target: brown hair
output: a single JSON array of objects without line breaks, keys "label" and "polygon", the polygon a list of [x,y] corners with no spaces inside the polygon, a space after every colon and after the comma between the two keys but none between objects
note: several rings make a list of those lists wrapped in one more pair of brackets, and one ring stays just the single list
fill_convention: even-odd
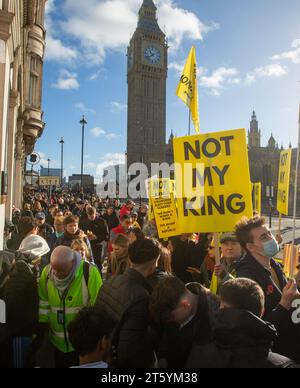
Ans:
[{"label": "brown hair", "polygon": [[17,226],[18,233],[22,236],[20,237],[25,237],[30,233],[34,231],[34,230],[37,226],[36,220],[30,217],[22,217],[19,221],[18,225]]},{"label": "brown hair", "polygon": [[248,311],[259,317],[263,314],[265,303],[265,298],[264,293],[260,286],[254,281],[249,279],[239,278],[227,282],[222,286],[221,291],[221,301],[228,304],[231,308]]},{"label": "brown hair", "polygon": [[43,209],[40,202],[38,201],[37,200],[34,204],[34,210],[37,211],[42,211]]},{"label": "brown hair", "polygon": [[111,272],[113,276],[119,275],[125,273],[126,269],[130,267],[130,262],[128,254],[129,243],[129,239],[124,235],[119,235],[113,240],[112,244],[120,247],[126,250],[123,257],[116,257],[113,253],[111,256]]},{"label": "brown hair", "polygon": [[86,210],[87,215],[93,215],[97,213],[96,209],[93,207],[89,206]]},{"label": "brown hair", "polygon": [[61,216],[58,216],[54,217],[54,225],[57,223],[59,223],[63,225],[64,225],[64,223],[65,217]]},{"label": "brown hair", "polygon": [[161,254],[159,260],[158,265],[163,271],[168,273],[172,273],[172,257],[171,253],[169,249],[163,246],[161,246]]},{"label": "brown hair", "polygon": [[169,277],[161,281],[160,281],[154,289],[150,297],[150,301],[149,308],[152,319],[156,322],[165,323],[169,321],[171,317],[171,313],[177,308],[180,301],[187,291],[185,284],[179,279],[175,277]]},{"label": "brown hair", "polygon": [[84,241],[80,239],[77,239],[73,241],[71,245],[71,249],[75,250],[75,247],[79,247],[80,249],[84,249],[86,254],[86,259],[90,261],[91,257],[89,249],[87,245]]},{"label": "brown hair", "polygon": [[237,238],[238,241],[245,250],[246,248],[246,244],[249,243],[253,243],[253,238],[251,232],[255,229],[264,226],[266,223],[266,219],[260,216],[257,216],[250,219],[249,219],[245,217],[243,218],[236,224],[235,231]]},{"label": "brown hair", "polygon": [[64,226],[66,226],[70,224],[77,223],[78,225],[79,221],[79,218],[75,216],[67,216],[69,217],[65,217],[64,222]]},{"label": "brown hair", "polygon": [[119,234],[121,235],[118,235],[113,239],[112,244],[124,248],[128,248],[129,246],[129,240],[127,236],[123,235]]}]

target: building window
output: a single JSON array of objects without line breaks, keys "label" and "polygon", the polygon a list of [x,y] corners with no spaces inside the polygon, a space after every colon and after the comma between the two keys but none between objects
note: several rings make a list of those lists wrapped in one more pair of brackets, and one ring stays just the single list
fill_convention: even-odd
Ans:
[{"label": "building window", "polygon": [[35,56],[31,57],[30,68],[29,90],[29,102],[28,100],[29,105],[35,108],[40,108],[41,104],[41,73],[42,65],[41,60],[39,57]]}]

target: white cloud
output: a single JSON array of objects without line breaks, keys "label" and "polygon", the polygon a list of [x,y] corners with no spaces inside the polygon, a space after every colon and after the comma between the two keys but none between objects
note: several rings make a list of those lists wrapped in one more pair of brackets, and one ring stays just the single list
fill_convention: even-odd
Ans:
[{"label": "white cloud", "polygon": [[97,168],[96,173],[98,177],[102,177],[103,175],[104,169],[110,166],[118,165],[121,164],[125,164],[125,156],[124,154],[116,153],[109,153],[100,158],[100,162],[97,166]]},{"label": "white cloud", "polygon": [[50,14],[52,12],[56,9],[55,4],[55,0],[47,0],[46,4],[45,5],[45,11],[46,15]]},{"label": "white cloud", "polygon": [[184,69],[184,62],[180,63],[176,62],[171,62],[170,64],[169,62],[168,68],[169,70],[173,70],[179,74],[180,75],[181,75]]},{"label": "white cloud", "polygon": [[95,72],[90,74],[88,78],[89,81],[94,81],[100,78],[101,76],[104,80],[106,77],[107,73],[107,69],[103,68],[101,68],[101,69]]},{"label": "white cloud", "polygon": [[300,64],[300,39],[297,39],[293,41],[291,46],[292,50],[284,52],[280,54],[272,56],[271,59],[275,61],[288,60],[295,64]]},{"label": "white cloud", "polygon": [[47,38],[46,45],[46,60],[51,60],[56,61],[62,63],[70,63],[78,58],[78,52],[76,49],[68,47],[63,44],[61,40],[55,38],[49,34]]},{"label": "white cloud", "polygon": [[91,132],[94,137],[98,137],[102,135],[104,135],[107,133],[104,130],[99,127],[94,127],[96,128],[91,129]]},{"label": "white cloud", "polygon": [[119,137],[117,134],[113,133],[107,133],[106,131],[99,127],[94,127],[96,128],[91,129],[91,133],[94,137],[98,137],[102,136],[106,138],[105,139],[109,140],[113,140]]},{"label": "white cloud", "polygon": [[76,73],[72,73],[66,70],[60,70],[58,78],[56,83],[52,85],[55,88],[63,90],[68,90],[77,89],[80,87],[79,83],[77,79],[77,75]]},{"label": "white cloud", "polygon": [[77,103],[76,105],[75,103],[75,108],[76,108],[82,111],[83,112],[95,113],[97,112],[93,109],[86,107],[84,103]]},{"label": "white cloud", "polygon": [[46,19],[45,23],[47,32],[46,39],[46,47],[45,56],[46,60],[56,61],[60,63],[65,63],[70,64],[74,61],[78,59],[79,54],[77,49],[66,46],[56,35],[58,32],[56,26],[54,26],[54,20],[53,13],[56,12],[56,8],[54,0],[48,0],[46,3]]},{"label": "white cloud", "polygon": [[[229,68],[221,67],[213,71],[212,75],[204,75],[200,77],[200,87],[203,87],[209,89],[209,94],[215,96],[220,96],[222,89],[228,84],[232,84],[236,85],[240,83],[240,78],[237,78],[238,70],[234,68]],[[207,70],[203,69],[202,74],[207,72]]]},{"label": "white cloud", "polygon": [[264,67],[259,67],[255,69],[251,72],[247,73],[245,82],[249,85],[250,84],[254,83],[256,80],[261,79],[274,78],[278,78],[284,76],[288,74],[288,72],[287,68],[279,64],[271,64]]},{"label": "white cloud", "polygon": [[112,112],[127,112],[127,104],[125,104],[118,102],[111,102],[111,108]]},{"label": "white cloud", "polygon": [[194,13],[178,7],[173,0],[158,0],[158,17],[161,28],[164,27],[168,36],[171,49],[178,49],[184,39],[198,40],[202,40],[205,33],[218,28],[218,24],[205,25]]},{"label": "white cloud", "polygon": [[[75,55],[77,59],[81,57],[77,54],[80,49],[81,55],[85,62],[91,65],[100,64],[104,62],[108,50],[120,51],[124,52],[133,33],[136,28],[138,12],[143,0],[90,0],[83,3],[82,0],[66,0],[60,4],[60,14],[64,19],[55,21],[51,15],[55,8],[53,0],[49,6],[48,18],[49,24],[56,26],[51,28],[51,32],[55,30],[55,39],[50,32],[50,50],[54,40],[60,39],[56,44],[59,48],[66,46],[62,41],[63,37],[75,39],[79,42],[80,46],[77,51],[70,47],[66,47],[66,59]],[[198,40],[202,40],[204,34],[217,27],[216,24],[206,25],[200,20],[196,14],[178,6],[174,0],[157,0],[159,26],[166,31],[171,49],[178,49],[184,39]],[[96,73],[91,75],[91,80],[97,79],[100,75]],[[56,60],[62,59],[57,55]]]}]

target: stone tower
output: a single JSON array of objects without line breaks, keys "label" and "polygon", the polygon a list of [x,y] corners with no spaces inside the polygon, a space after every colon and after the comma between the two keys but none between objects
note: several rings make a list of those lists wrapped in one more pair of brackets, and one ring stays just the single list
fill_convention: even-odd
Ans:
[{"label": "stone tower", "polygon": [[145,163],[150,168],[151,163],[162,163],[165,158],[166,136],[166,91],[168,48],[165,35],[159,27],[156,15],[157,9],[152,0],[144,0],[139,12],[138,26],[130,42],[128,49],[128,72],[127,76],[128,88],[128,118],[127,141],[127,160],[128,168],[132,163],[139,162]]},{"label": "stone tower", "polygon": [[261,132],[258,128],[258,122],[256,116],[255,111],[253,111],[252,120],[251,118],[250,127],[250,131],[248,131],[248,144],[249,148],[260,148],[261,146]]}]

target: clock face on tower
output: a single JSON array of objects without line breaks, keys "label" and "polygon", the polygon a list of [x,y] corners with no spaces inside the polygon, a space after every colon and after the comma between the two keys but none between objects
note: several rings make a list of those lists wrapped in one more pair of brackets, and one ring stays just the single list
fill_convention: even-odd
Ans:
[{"label": "clock face on tower", "polygon": [[155,47],[151,46],[147,46],[149,47],[146,47],[144,53],[144,57],[149,63],[154,65],[159,63],[161,59],[161,54],[160,50]]}]

